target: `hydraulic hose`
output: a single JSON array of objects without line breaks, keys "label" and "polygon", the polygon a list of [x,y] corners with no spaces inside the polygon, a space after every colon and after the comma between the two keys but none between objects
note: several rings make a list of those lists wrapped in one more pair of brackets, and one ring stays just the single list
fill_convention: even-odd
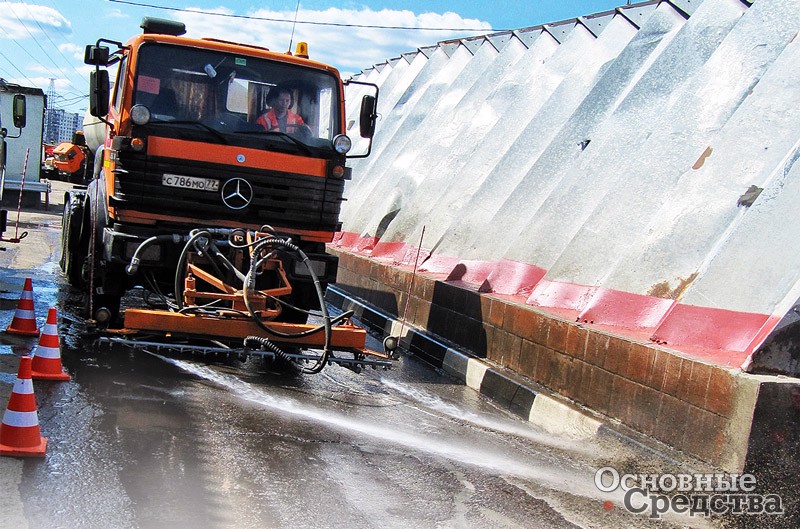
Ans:
[{"label": "hydraulic hose", "polygon": [[175,300],[178,310],[183,309],[183,304],[181,283],[183,280],[183,272],[187,256],[190,249],[196,240],[203,236],[211,237],[211,230],[199,229],[190,231],[190,236],[185,245],[180,255],[176,268],[174,286],[174,292]]},{"label": "hydraulic hose", "polygon": [[[249,315],[263,331],[279,338],[292,339],[307,337],[318,332],[324,331],[325,336],[322,354],[311,368],[301,367],[302,371],[309,374],[319,373],[329,361],[331,349],[332,326],[350,316],[353,312],[347,312],[331,319],[325,303],[321,283],[312,266],[309,258],[301,249],[289,240],[275,235],[243,245],[236,245],[232,239],[237,230],[223,229],[197,229],[191,231],[178,260],[174,285],[174,293],[178,311],[182,312],[185,308],[182,299],[182,283],[187,256],[191,249],[201,237],[206,237],[211,241],[205,250],[213,253],[214,257],[221,258],[225,268],[234,266],[213,246],[213,235],[223,235],[228,237],[228,243],[233,247],[239,249],[250,247],[252,256],[247,274],[243,278],[240,272],[235,275],[243,280],[244,288],[243,300]],[[267,326],[255,312],[250,303],[250,296],[255,293],[255,282],[259,266],[266,260],[272,257],[272,251],[267,256],[259,258],[259,254],[267,248],[281,248],[297,255],[308,271],[318,297],[323,324],[318,327],[294,334],[277,331]],[[273,352],[280,358],[289,359],[285,352],[267,338],[248,336],[245,340],[245,345],[254,341]]]},{"label": "hydraulic hose", "polygon": [[177,244],[181,241],[182,236],[175,234],[171,234],[169,235],[162,235],[150,237],[141,243],[136,249],[129,264],[126,268],[127,275],[134,275],[137,271],[141,260],[138,255],[148,246],[158,241],[169,241]]},{"label": "hydraulic hose", "polygon": [[327,310],[321,285],[307,255],[298,247],[289,241],[278,237],[270,237],[259,241],[253,246],[251,264],[245,282],[244,302],[251,316],[260,328],[269,333],[276,333],[267,327],[254,312],[249,303],[249,294],[255,290],[255,274],[259,264],[264,260],[255,258],[266,246],[281,246],[297,254],[307,269],[310,275],[319,299],[325,335],[325,340],[322,354],[312,368],[301,367],[303,372],[311,374],[319,373],[327,363],[330,356],[330,346],[332,330],[332,323]]},{"label": "hydraulic hose", "polygon": [[268,338],[256,336],[247,336],[244,340],[244,347],[248,348],[252,346],[253,342],[263,349],[267,349],[275,354],[276,358],[287,362],[291,361],[288,355],[279,347],[268,339]]}]

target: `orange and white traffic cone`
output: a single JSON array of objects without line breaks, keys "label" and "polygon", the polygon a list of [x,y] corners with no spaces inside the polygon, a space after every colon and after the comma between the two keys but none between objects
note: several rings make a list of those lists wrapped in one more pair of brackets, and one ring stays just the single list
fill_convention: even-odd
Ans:
[{"label": "orange and white traffic cone", "polygon": [[33,380],[43,380],[66,381],[70,380],[70,375],[64,372],[61,359],[60,344],[57,326],[57,313],[55,308],[51,307],[48,312],[47,319],[42,331],[37,348],[34,350],[32,360],[32,376]]},{"label": "orange and white traffic cone", "polygon": [[6,333],[30,336],[38,336],[40,332],[36,324],[34,309],[32,282],[31,278],[26,278],[23,290],[21,294],[15,314],[11,323],[6,329]]},{"label": "orange and white traffic cone", "polygon": [[3,416],[0,426],[0,455],[5,456],[43,457],[46,451],[47,439],[41,436],[36,403],[31,376],[31,356],[21,356],[20,361],[18,376],[13,388],[6,411]]}]

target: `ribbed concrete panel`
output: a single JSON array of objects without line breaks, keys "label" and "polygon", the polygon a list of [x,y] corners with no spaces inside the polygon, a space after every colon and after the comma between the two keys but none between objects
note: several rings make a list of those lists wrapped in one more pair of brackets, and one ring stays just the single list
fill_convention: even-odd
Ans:
[{"label": "ribbed concrete panel", "polygon": [[[387,220],[409,203],[409,199],[428,175],[430,155],[420,155],[438,142],[447,142],[449,130],[451,137],[459,129],[452,124],[457,105],[469,88],[485,71],[498,55],[497,50],[488,43],[477,48],[474,56],[464,45],[455,50],[447,63],[440,71],[435,86],[431,86],[425,96],[434,103],[420,103],[418,112],[410,115],[396,134],[392,146],[381,154],[381,165],[376,170],[376,185],[353,220],[360,228],[362,233],[380,237]],[[438,149],[433,155],[435,159],[442,154]]]},{"label": "ribbed concrete panel", "polygon": [[614,12],[491,36],[482,46],[451,41],[433,49],[410,81],[395,71],[403,62],[411,69],[417,58],[384,67],[378,76],[385,101],[372,158],[356,163],[343,218],[348,244],[364,255],[408,265],[424,231],[421,271],[445,274],[487,292],[503,294],[571,320],[681,349],[734,367],[742,364],[800,299],[800,280],[796,272],[800,248],[791,215],[800,189],[795,161],[800,157],[800,103],[797,32],[800,27],[800,0],[777,0],[749,3],[738,0],[679,0],[624,6]]},{"label": "ribbed concrete panel", "polygon": [[[384,151],[391,152],[397,141],[402,141],[403,134],[412,131],[412,127],[402,127],[409,117],[413,123],[418,123],[424,114],[436,100],[439,85],[451,82],[453,78],[443,79],[442,70],[451,60],[443,50],[437,49],[429,58],[421,52],[416,53],[407,70],[397,82],[389,88],[385,103],[379,102],[378,112],[380,117],[372,156],[357,163],[353,163],[354,172],[364,177],[357,186],[351,186],[352,194],[343,205],[341,217],[344,223],[355,214],[361,201],[358,197],[368,196],[379,179],[373,167],[380,163]],[[432,86],[434,91],[427,95]],[[458,71],[453,72],[456,76]]]},{"label": "ribbed concrete panel", "polygon": [[[594,296],[585,306],[578,306],[582,320],[611,323],[630,328],[639,316],[629,308],[640,305],[644,315],[639,323],[646,327],[661,313],[653,340],[690,349],[751,352],[775,321],[770,316],[786,293],[784,284],[761,282],[774,274],[739,275],[750,266],[733,260],[716,269],[719,275],[708,273],[727,239],[744,241],[735,236],[739,223],[746,225],[744,208],[737,208],[737,200],[757,178],[751,171],[759,163],[766,163],[768,173],[779,164],[773,156],[784,157],[789,146],[780,146],[773,155],[741,148],[742,138],[754,138],[754,127],[768,137],[797,128],[780,116],[782,107],[796,105],[796,97],[756,102],[754,86],[763,87],[760,94],[768,100],[772,85],[781,86],[779,79],[770,79],[770,69],[795,78],[790,60],[775,68],[772,63],[797,32],[797,5],[767,3],[748,9],[697,74],[673,91],[657,128],[669,134],[653,135],[635,151],[649,153],[650,158],[646,174],[622,163],[623,174],[632,176],[619,182],[594,209],[559,260],[547,274],[569,283],[599,286],[595,292],[584,288],[584,296]],[[642,294],[648,297],[625,299],[627,323],[615,318],[614,306],[624,301],[608,290]],[[717,142],[727,143],[726,152],[717,155],[715,167],[709,163]],[[654,308],[652,297],[678,299],[680,304],[664,303]],[[620,280],[624,269],[632,282],[620,285],[608,279]],[[734,253],[751,255],[748,245],[737,246]],[[750,50],[754,39],[764,43],[758,50]],[[792,133],[782,141],[794,142],[798,136]],[[543,282],[536,290],[553,287]],[[606,261],[615,261],[610,271]],[[703,278],[702,287],[693,284]],[[573,268],[580,261],[580,271]]]},{"label": "ribbed concrete panel", "polygon": [[565,43],[558,45],[549,33],[543,33],[526,54],[507,73],[495,87],[487,87],[484,98],[474,110],[462,118],[459,132],[449,148],[435,152],[424,169],[431,177],[427,186],[417,195],[421,200],[407,201],[411,207],[400,212],[382,240],[389,241],[417,240],[423,226],[427,226],[426,247],[433,247],[449,224],[450,215],[464,211],[457,207],[480,185],[492,168],[503,159],[507,150],[543,108],[556,108],[547,103],[577,65],[596,57],[594,36],[581,26],[572,32]]},{"label": "ribbed concrete panel", "polygon": [[[395,158],[384,161],[387,176],[379,195],[393,198],[384,204],[369,204],[364,206],[372,213],[368,222],[359,224],[362,233],[370,235],[375,234],[387,240],[394,240],[384,232],[385,219],[400,214],[404,218],[395,218],[389,226],[393,228],[403,225],[405,217],[412,211],[425,210],[436,201],[436,197],[453,183],[452,173],[442,159],[455,149],[464,148],[464,131],[479,127],[484,134],[487,122],[496,122],[503,109],[488,102],[500,81],[512,72],[519,72],[520,59],[526,55],[531,56],[537,52],[547,54],[552,53],[556,46],[549,37],[544,37],[545,45],[526,49],[518,39],[514,38],[499,54],[493,46],[487,45],[480,47],[460,78],[453,82],[441,99],[440,104],[431,110],[423,127],[408,137],[409,141],[397,150]],[[427,197],[423,200],[415,201],[414,196]],[[418,220],[412,215],[412,229]]]},{"label": "ribbed concrete panel", "polygon": [[[380,117],[378,123],[381,141],[374,142],[371,157],[366,159],[353,159],[350,164],[353,168],[355,174],[359,174],[359,184],[350,187],[352,193],[368,194],[372,173],[369,169],[380,156],[380,152],[385,149],[399,118],[390,118],[396,110],[400,101],[403,97],[407,98],[414,93],[418,85],[417,78],[430,60],[421,52],[407,53],[401,58],[391,61],[392,65],[389,73],[385,78],[381,78],[383,82],[379,85],[380,93],[377,111]],[[341,215],[346,216],[350,203],[344,202]],[[348,101],[348,108],[360,107],[360,103],[353,101]],[[362,147],[360,141],[354,145],[354,149]]]},{"label": "ribbed concrete panel", "polygon": [[[763,215],[764,199],[776,193],[766,191],[755,206],[749,209],[738,205],[739,198],[752,185],[765,188],[777,182],[782,187],[800,136],[798,113],[800,94],[797,89],[798,43],[792,42],[784,50],[752,89],[745,92],[740,106],[723,129],[704,145],[699,145],[694,155],[686,161],[687,168],[664,198],[663,205],[653,211],[636,251],[622,259],[623,264],[638,255],[639,266],[620,266],[607,281],[609,287],[644,292],[660,281],[670,282],[670,290],[675,288],[677,278],[688,278],[708,268],[722,249],[736,239],[742,244],[735,250],[740,253],[737,266],[726,266],[723,274],[731,278],[741,273],[751,278],[734,289],[723,287],[709,300],[713,306],[723,306],[731,309],[772,313],[780,296],[768,295],[767,289],[786,290],[772,273],[754,275],[750,267],[767,265],[789,248],[775,244],[773,251],[761,254],[753,253],[754,245],[772,244],[788,227],[780,217],[774,217],[774,234],[746,242],[752,234],[741,240],[736,232],[744,229],[750,221]],[[701,305],[709,305],[690,293],[689,289],[682,301],[692,298]],[[742,259],[744,255],[759,255],[766,259]],[[785,273],[790,269],[775,269],[776,273]],[[727,299],[714,301],[721,293]],[[667,264],[655,265],[668,257]],[[779,312],[789,308],[780,306]]]},{"label": "ribbed concrete panel", "polygon": [[[549,270],[548,278],[595,286],[599,278],[593,276],[591,281],[583,281],[584,269],[594,265],[602,269],[608,266],[611,244],[624,244],[628,241],[607,241],[614,237],[608,230],[625,229],[614,223],[629,221],[630,213],[623,207],[619,207],[618,196],[629,185],[649,186],[657,176],[637,151],[641,144],[667,136],[662,134],[666,125],[658,111],[658,100],[648,99],[644,105],[656,112],[649,112],[648,119],[614,120],[610,123],[604,119],[613,110],[619,96],[623,96],[639,71],[638,66],[650,67],[650,59],[657,58],[668,45],[683,23],[683,18],[667,3],[662,3],[633,41],[610,67],[604,81],[586,102],[600,106],[602,123],[593,121],[597,128],[593,131],[584,126],[585,137],[572,136],[569,147],[573,155],[571,160],[562,154],[570,136],[562,136],[534,172],[530,173],[529,182],[519,191],[547,189],[548,194],[535,194],[522,217],[514,222],[521,228],[518,237],[512,238],[504,246],[506,258],[522,262],[531,262]],[[608,200],[613,201],[611,226],[602,226],[609,233],[603,235],[604,242],[599,253],[596,249],[600,227],[590,219],[596,209],[609,207]],[[585,232],[587,249],[574,256],[576,237],[581,237]],[[592,119],[584,112],[575,116],[576,128]],[[580,270],[573,268],[576,259],[581,263]],[[516,194],[512,201],[516,202],[524,195]],[[638,204],[643,195],[637,195]]]},{"label": "ribbed concrete panel", "polygon": [[[601,101],[611,93],[618,97],[616,108],[594,131],[587,131],[584,140],[590,142],[583,151],[574,147],[579,138],[573,136],[574,159],[545,156],[529,175],[535,184],[527,189],[549,188],[547,196],[537,195],[539,202],[532,202],[515,224],[521,227],[521,236],[508,245],[507,258],[536,264],[549,270],[548,279],[591,286],[602,285],[615,263],[624,257],[630,263],[631,238],[642,232],[642,224],[648,223],[654,208],[648,197],[668,192],[686,163],[686,156],[694,156],[697,149],[687,148],[684,134],[673,132],[676,121],[682,121],[687,134],[702,127],[680,102],[691,96],[692,86],[687,81],[700,69],[744,11],[744,5],[733,0],[708,0],[697,14],[685,23],[669,3],[662,3],[631,45],[610,70],[607,80],[588,101]],[[519,208],[526,193],[518,193],[506,208],[510,213]],[[562,149],[566,139],[552,147]],[[631,70],[639,60],[641,67],[638,71]]]},{"label": "ribbed concrete panel", "polygon": [[[433,229],[426,229],[432,244],[440,241],[438,252],[444,255],[473,259],[492,260],[502,258],[514,236],[522,230],[535,193],[540,190],[530,187],[518,195],[520,182],[583,103],[596,83],[604,77],[603,73],[637,33],[636,28],[624,17],[616,16],[596,40],[583,25],[577,26],[568,41],[558,50],[557,57],[564,49],[570,69],[523,130],[517,129],[511,142],[503,135],[505,128],[514,127],[513,117],[498,124],[494,138],[487,140],[486,155],[469,162],[470,178],[477,173],[480,186],[474,189],[466,207],[452,212],[446,217],[434,217]],[[582,132],[568,140],[568,156],[577,156],[580,151],[578,143],[586,137]],[[583,106],[587,121],[580,124],[582,128],[591,127],[601,109]],[[504,210],[503,202],[513,195],[521,199],[522,205]],[[592,51],[588,52],[581,46],[570,50],[566,47],[578,39]],[[441,207],[434,214],[448,211]],[[514,230],[516,221],[521,224]]]}]

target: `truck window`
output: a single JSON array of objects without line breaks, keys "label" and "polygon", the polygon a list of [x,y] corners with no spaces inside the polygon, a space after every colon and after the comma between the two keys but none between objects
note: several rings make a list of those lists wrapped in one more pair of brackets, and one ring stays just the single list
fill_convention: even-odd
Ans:
[{"label": "truck window", "polygon": [[[275,122],[274,118],[265,116],[274,108],[274,100],[278,91],[287,91],[291,94],[290,121],[295,127],[299,139],[311,145],[327,145],[334,136],[342,132],[339,120],[339,87],[337,79],[324,71],[262,58],[155,43],[146,43],[140,47],[135,80],[134,103],[147,106],[154,120],[165,121],[193,120],[203,122],[227,134],[239,134],[253,138],[266,122]],[[304,125],[300,131],[299,122]]]},{"label": "truck window", "polygon": [[120,77],[126,75],[127,69],[127,56],[125,56],[118,65],[117,75],[115,76],[116,80],[114,88],[113,103],[113,107],[119,112],[122,99],[122,89],[125,83],[121,81]]}]

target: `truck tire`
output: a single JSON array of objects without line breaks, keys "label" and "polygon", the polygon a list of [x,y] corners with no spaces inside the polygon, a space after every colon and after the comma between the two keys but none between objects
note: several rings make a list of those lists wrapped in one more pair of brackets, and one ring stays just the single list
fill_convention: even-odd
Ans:
[{"label": "truck tire", "polygon": [[64,209],[62,217],[62,253],[60,261],[60,267],[69,284],[74,287],[79,288],[83,287],[82,271],[86,257],[86,252],[81,240],[81,228],[83,213],[83,209],[79,200],[68,194],[65,200]]}]

